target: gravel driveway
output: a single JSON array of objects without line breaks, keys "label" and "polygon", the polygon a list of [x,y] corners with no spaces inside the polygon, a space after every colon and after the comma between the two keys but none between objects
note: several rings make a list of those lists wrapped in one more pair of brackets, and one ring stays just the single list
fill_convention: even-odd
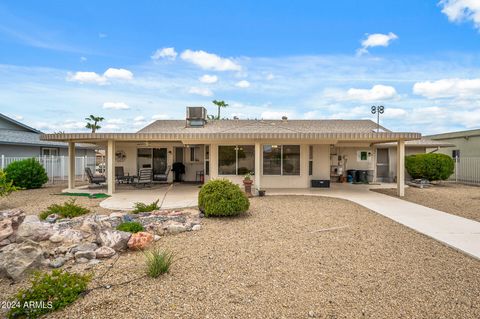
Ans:
[{"label": "gravel driveway", "polygon": [[[293,196],[253,198],[249,214],[234,219],[205,219],[202,230],[162,238],[157,244],[176,252],[178,260],[172,267],[171,273],[156,279],[145,278],[125,285],[93,291],[65,310],[52,314],[49,318],[288,318],[399,318],[480,318],[480,262],[353,203],[333,198]],[[103,280],[103,284],[112,284],[143,276],[143,256],[141,252],[130,252],[123,255]],[[0,299],[4,300],[20,287],[0,280]],[[97,276],[104,272],[107,261],[94,269]],[[348,227],[327,231],[317,230],[344,226]]]},{"label": "gravel driveway", "polygon": [[[409,187],[405,189],[405,195],[402,199],[445,212],[478,221],[480,222],[480,187],[449,183],[445,183],[445,184],[422,189],[413,187]],[[396,196],[396,189],[375,189],[375,191],[392,196]]]}]

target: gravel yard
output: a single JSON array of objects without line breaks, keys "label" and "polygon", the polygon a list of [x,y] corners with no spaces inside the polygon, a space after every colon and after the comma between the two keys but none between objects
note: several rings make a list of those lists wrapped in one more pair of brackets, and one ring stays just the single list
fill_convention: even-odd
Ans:
[{"label": "gravel yard", "polygon": [[[67,309],[51,314],[49,318],[304,318],[312,317],[325,318],[404,318],[480,318],[480,262],[353,203],[337,199],[317,197],[272,197],[252,198],[250,213],[234,219],[204,219],[202,230],[163,237],[156,245],[175,251],[178,259],[168,274],[156,279],[145,278],[120,286],[92,291]],[[143,276],[143,256],[141,252],[129,252],[122,255],[115,265],[100,282],[92,281],[91,288],[100,284],[113,284]],[[4,300],[23,284],[9,285],[7,280],[0,280],[0,300]],[[115,259],[99,264],[94,270],[97,278]],[[348,226],[324,232],[320,229]]]},{"label": "gravel yard", "polygon": [[[405,197],[402,199],[445,212],[456,215],[475,220],[480,222],[480,187],[449,183],[445,183],[445,184],[422,189],[414,187],[409,187],[405,189]],[[392,196],[396,196],[396,189],[376,189],[375,191]]]},{"label": "gravel yard", "polygon": [[91,210],[101,214],[109,214],[111,211],[99,207],[99,203],[105,199],[90,199],[86,197],[78,196],[67,196],[53,195],[61,193],[63,189],[67,188],[67,184],[59,184],[57,185],[51,185],[38,189],[18,191],[11,194],[8,197],[0,198],[0,210],[14,208],[20,208],[28,214],[38,214],[46,209],[50,204],[61,204],[70,199],[75,199],[76,203],[88,208]]}]

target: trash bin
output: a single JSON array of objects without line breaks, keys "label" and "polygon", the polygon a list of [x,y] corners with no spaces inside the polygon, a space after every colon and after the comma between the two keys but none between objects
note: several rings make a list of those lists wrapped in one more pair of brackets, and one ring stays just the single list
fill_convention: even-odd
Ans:
[{"label": "trash bin", "polygon": [[347,170],[347,182],[351,183],[356,182],[356,170],[350,169],[351,170]]},{"label": "trash bin", "polygon": [[357,183],[361,183],[368,184],[368,171],[366,170],[359,170],[357,171],[356,172],[357,177],[356,181]]}]

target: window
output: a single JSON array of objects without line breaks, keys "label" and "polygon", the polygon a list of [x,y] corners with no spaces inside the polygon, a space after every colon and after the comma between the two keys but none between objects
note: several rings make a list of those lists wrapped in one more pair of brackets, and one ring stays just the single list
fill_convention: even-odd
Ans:
[{"label": "window", "polygon": [[198,155],[199,151],[199,147],[190,147],[190,162],[198,162],[199,160]]},{"label": "window", "polygon": [[57,156],[58,154],[58,149],[56,148],[42,148],[42,156]]},{"label": "window", "polygon": [[255,169],[255,147],[252,145],[240,145],[236,146],[218,146],[218,165],[219,175],[244,175],[250,172],[254,173]]},{"label": "window", "polygon": [[300,145],[263,145],[263,175],[300,175]]},{"label": "window", "polygon": [[312,176],[313,174],[313,147],[311,144],[309,147],[309,176]]},{"label": "window", "polygon": [[357,160],[358,162],[365,161],[370,161],[372,155],[370,151],[358,151],[357,154]]},{"label": "window", "polygon": [[209,176],[210,168],[210,160],[209,155],[210,151],[210,147],[209,145],[205,145],[205,175]]}]

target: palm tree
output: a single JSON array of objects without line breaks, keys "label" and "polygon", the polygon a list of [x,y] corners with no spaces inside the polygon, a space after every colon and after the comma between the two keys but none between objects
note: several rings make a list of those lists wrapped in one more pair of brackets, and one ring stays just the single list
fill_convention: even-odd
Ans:
[{"label": "palm tree", "polygon": [[212,103],[216,105],[218,108],[217,118],[219,121],[220,117],[220,109],[223,108],[225,108],[230,105],[226,103],[222,100],[218,101],[217,100],[213,100]]},{"label": "palm tree", "polygon": [[105,119],[103,117],[99,117],[92,115],[91,115],[88,117],[84,119],[88,122],[85,127],[91,129],[91,133],[96,133],[96,130],[100,129],[102,127],[97,124]]}]

